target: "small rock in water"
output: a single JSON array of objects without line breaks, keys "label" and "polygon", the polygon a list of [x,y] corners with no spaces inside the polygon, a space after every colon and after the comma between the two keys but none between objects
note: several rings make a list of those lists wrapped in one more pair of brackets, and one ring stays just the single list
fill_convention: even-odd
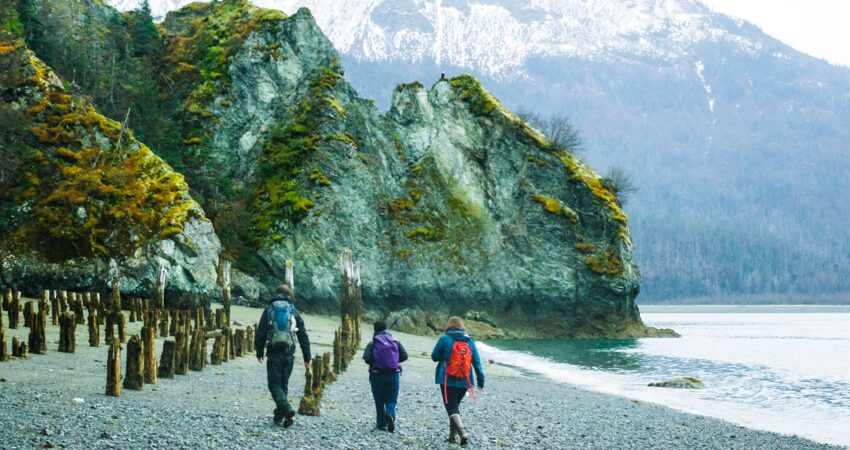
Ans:
[{"label": "small rock in water", "polygon": [[685,377],[673,380],[651,383],[647,386],[654,387],[659,387],[681,389],[701,389],[705,387],[704,383],[697,379],[692,377]]},{"label": "small rock in water", "polygon": [[51,429],[47,428],[43,428],[40,432],[41,435],[45,436],[49,436],[53,434],[53,432]]},{"label": "small rock in water", "polygon": [[73,398],[73,401],[76,403],[81,404],[85,403],[85,400],[82,398]]}]

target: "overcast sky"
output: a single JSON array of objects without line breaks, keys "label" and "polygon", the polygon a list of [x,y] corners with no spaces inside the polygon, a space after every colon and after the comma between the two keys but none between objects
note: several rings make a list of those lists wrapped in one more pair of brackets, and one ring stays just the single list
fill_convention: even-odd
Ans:
[{"label": "overcast sky", "polygon": [[718,12],[742,18],[757,25],[770,35],[801,51],[820,58],[826,59],[832,63],[850,66],[850,7],[850,1],[846,0],[701,0],[707,5]]}]

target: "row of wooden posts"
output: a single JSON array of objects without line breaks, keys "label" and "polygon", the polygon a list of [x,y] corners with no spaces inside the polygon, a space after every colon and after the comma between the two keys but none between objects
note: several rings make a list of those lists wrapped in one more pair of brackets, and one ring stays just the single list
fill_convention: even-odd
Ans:
[{"label": "row of wooden posts", "polygon": [[[354,261],[352,253],[347,250],[342,253],[341,261],[342,271],[341,276],[340,309],[341,326],[335,331],[333,346],[333,363],[331,367],[331,352],[315,355],[311,368],[306,371],[306,380],[303,395],[298,412],[303,415],[316,416],[320,415],[320,404],[325,385],[334,381],[337,375],[345,371],[356,354],[361,338],[361,286],[359,265]],[[292,282],[292,276],[288,274],[287,278],[288,282]],[[291,263],[287,262],[287,273],[291,267]]]},{"label": "row of wooden posts", "polygon": [[[24,326],[31,328],[27,343],[12,339],[12,357],[27,358],[29,353],[47,354],[45,330],[48,313],[52,324],[60,326],[59,351],[73,353],[76,347],[76,326],[88,324],[89,346],[100,346],[100,317],[105,318],[103,342],[108,345],[106,395],[119,396],[122,388],[142,391],[144,384],[155,384],[158,379],[184,375],[191,371],[202,371],[207,364],[219,365],[235,358],[252,353],[255,329],[250,326],[243,329],[230,329],[230,264],[223,264],[219,271],[219,278],[224,296],[224,308],[219,308],[207,319],[203,308],[191,310],[164,309],[164,270],[160,273],[154,300],[128,299],[129,323],[143,321],[140,334],[131,336],[127,341],[125,316],[121,310],[121,301],[117,281],[113,281],[110,302],[101,302],[99,293],[78,293],[62,291],[44,291],[41,301],[28,301],[21,308],[21,293],[7,289],[0,305],[0,316],[8,310],[10,328],[18,328],[21,311],[24,317]],[[332,362],[330,352],[315,355],[311,368],[307,370],[305,387],[299,410],[300,415],[320,415],[320,402],[325,385],[334,381],[337,375],[345,371],[356,354],[361,338],[361,291],[360,270],[350,251],[344,251],[341,258],[340,327],[335,331]],[[8,360],[5,329],[0,319],[0,361]],[[158,365],[155,350],[156,335],[175,338],[164,340]],[[293,263],[286,261],[286,281],[294,288]],[[126,355],[122,384],[121,353],[124,342]],[[207,354],[208,339],[213,339],[212,350]]]}]

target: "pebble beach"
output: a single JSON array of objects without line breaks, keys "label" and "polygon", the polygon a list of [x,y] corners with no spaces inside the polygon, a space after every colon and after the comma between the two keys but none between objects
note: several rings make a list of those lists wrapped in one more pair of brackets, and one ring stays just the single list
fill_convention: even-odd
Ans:
[{"label": "pebble beach", "polygon": [[[297,416],[294,425],[286,430],[272,424],[273,403],[266,387],[265,368],[251,355],[172,379],[162,379],[140,391],[123,390],[119,398],[104,396],[107,346],[88,347],[86,327],[77,327],[77,351],[71,354],[57,352],[58,327],[48,325],[48,354],[0,363],[0,449],[66,448],[71,449],[130,448],[301,448],[305,449],[460,448],[445,442],[449,426],[434,379],[434,366],[429,357],[435,338],[393,333],[404,344],[410,355],[402,376],[396,433],[374,430],[374,412],[366,367],[358,354],[350,368],[324,390],[320,417]],[[470,434],[470,448],[615,449],[822,449],[840,448],[795,437],[744,428],[721,420],[684,413],[665,407],[588,391],[538,378],[509,367],[484,362],[487,388],[462,404],[463,417]],[[337,318],[304,315],[314,354],[330,351]],[[304,369],[299,352],[290,384],[290,400],[296,408],[303,391]],[[246,325],[255,323],[261,314],[261,309],[233,306],[233,321]],[[7,330],[8,338],[25,338],[29,329]],[[139,333],[139,322],[128,324],[128,334]],[[371,324],[363,324],[365,337],[371,334]],[[164,338],[157,338],[158,355]]]}]

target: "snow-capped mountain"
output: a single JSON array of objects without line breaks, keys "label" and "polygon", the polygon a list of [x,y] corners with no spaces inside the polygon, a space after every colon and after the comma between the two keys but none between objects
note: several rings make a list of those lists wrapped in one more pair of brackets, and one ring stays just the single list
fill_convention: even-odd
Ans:
[{"label": "snow-capped mountain", "polygon": [[[640,191],[628,206],[638,258],[644,276],[643,299],[707,298],[724,300],[733,295],[802,301],[850,294],[850,278],[836,275],[850,270],[850,209],[835,206],[845,204],[850,181],[850,70],[807,56],[770,37],[750,23],[712,12],[696,0],[254,0],[257,5],[290,13],[306,5],[342,55],[347,78],[363,96],[374,97],[382,109],[389,106],[394,84],[418,80],[430,85],[444,71],[448,76],[466,72],[481,78],[483,85],[511,109],[532,109],[544,115],[561,112],[571,116],[585,140],[585,158],[595,167],[621,166],[631,173]],[[188,0],[151,0],[155,15],[185,4]],[[110,0],[121,9],[135,8],[139,0]]]},{"label": "snow-capped mountain", "polygon": [[[674,58],[687,55],[695,43],[726,40],[753,54],[762,44],[715,24],[714,14],[696,0],[641,0],[619,1],[555,0],[519,1],[511,0],[484,0],[473,2],[457,0],[253,0],[256,5],[292,13],[300,7],[309,7],[323,30],[341,53],[363,60],[377,61],[399,59],[415,62],[426,60],[458,67],[464,67],[498,78],[513,78],[525,75],[524,64],[530,56],[577,56],[585,58],[617,59],[619,55],[633,55],[657,58]],[[155,0],[150,2],[154,15],[161,17],[168,11],[189,4],[190,0]],[[124,10],[137,7],[140,0],[110,0],[114,7]]]}]

